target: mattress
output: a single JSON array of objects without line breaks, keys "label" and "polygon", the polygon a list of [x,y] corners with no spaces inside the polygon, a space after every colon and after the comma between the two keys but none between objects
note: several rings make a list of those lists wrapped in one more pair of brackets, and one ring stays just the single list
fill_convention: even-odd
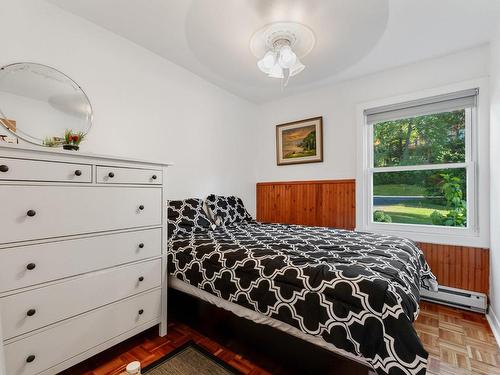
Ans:
[{"label": "mattress", "polygon": [[368,364],[379,374],[425,374],[428,354],[426,353],[412,325],[418,315],[419,287],[436,288],[436,282],[421,252],[414,242],[407,239],[377,234],[316,227],[250,222],[243,223],[202,232],[174,237],[169,240],[168,264],[169,272],[173,277],[216,297],[281,322],[353,356]]}]

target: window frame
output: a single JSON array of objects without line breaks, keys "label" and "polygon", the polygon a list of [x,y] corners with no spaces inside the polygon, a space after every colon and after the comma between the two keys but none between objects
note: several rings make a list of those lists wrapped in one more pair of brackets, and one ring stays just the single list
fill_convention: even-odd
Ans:
[{"label": "window frame", "polygon": [[[486,176],[482,177],[483,185],[478,177],[479,163],[480,156],[485,154],[479,152],[478,147],[480,135],[479,130],[485,119],[484,108],[479,107],[487,94],[484,81],[476,81],[472,83],[465,83],[415,94],[411,94],[395,98],[385,99],[358,105],[358,156],[357,203],[356,216],[357,230],[382,233],[407,237],[417,241],[457,245],[482,246],[489,246],[489,228],[480,231],[480,223],[484,225],[484,214],[479,216],[480,210],[485,210],[485,204],[489,199],[489,194],[480,200],[478,196],[478,191],[483,189]],[[465,134],[466,150],[465,161],[461,163],[416,165],[414,166],[374,167],[373,130],[374,124],[368,124],[365,110],[379,106],[397,104],[412,100],[425,99],[434,95],[447,94],[457,90],[479,88],[476,106],[466,109]],[[392,223],[378,223],[373,221],[373,175],[375,170],[382,172],[414,170],[447,169],[451,167],[456,168],[466,168],[468,227],[452,227],[418,224]]]}]

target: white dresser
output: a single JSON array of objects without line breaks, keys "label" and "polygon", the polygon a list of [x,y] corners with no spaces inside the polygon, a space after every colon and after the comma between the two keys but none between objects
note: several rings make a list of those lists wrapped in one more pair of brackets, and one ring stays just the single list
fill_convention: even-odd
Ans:
[{"label": "white dresser", "polygon": [[11,375],[55,374],[119,342],[159,323],[161,336],[166,334],[166,227],[165,183],[167,164],[38,148],[30,149],[0,145],[0,336],[4,344],[0,348],[0,374]]}]

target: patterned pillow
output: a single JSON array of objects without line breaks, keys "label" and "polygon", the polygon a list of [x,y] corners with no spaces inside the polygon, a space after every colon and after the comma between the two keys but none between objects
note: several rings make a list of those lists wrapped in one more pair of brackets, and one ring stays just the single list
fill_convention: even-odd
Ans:
[{"label": "patterned pillow", "polygon": [[233,196],[220,196],[212,194],[206,198],[206,203],[212,214],[213,219],[217,224],[226,225],[240,222],[253,220],[250,214],[249,214],[244,206],[243,202],[240,198]]},{"label": "patterned pillow", "polygon": [[203,208],[204,204],[203,199],[193,198],[183,200],[174,200],[168,202],[168,236],[171,237],[180,234],[189,234],[195,232],[203,231],[212,229],[212,223]]}]

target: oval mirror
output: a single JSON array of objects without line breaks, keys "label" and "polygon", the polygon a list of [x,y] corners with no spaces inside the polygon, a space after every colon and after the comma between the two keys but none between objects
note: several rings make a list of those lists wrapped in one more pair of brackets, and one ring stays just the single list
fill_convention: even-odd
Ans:
[{"label": "oval mirror", "polygon": [[81,87],[66,75],[51,67],[34,63],[15,63],[0,68],[0,122],[20,139],[39,145],[52,146],[62,144],[66,130],[71,130],[73,134],[86,135],[92,126],[92,109],[89,99]]}]

